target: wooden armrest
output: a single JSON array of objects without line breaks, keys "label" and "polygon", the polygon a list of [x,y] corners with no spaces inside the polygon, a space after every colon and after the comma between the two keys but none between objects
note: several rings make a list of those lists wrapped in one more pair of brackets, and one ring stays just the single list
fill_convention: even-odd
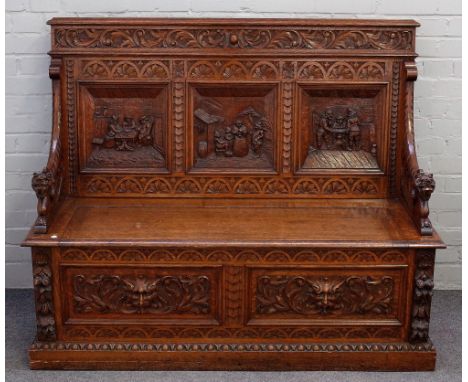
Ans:
[{"label": "wooden armrest", "polygon": [[53,106],[53,121],[51,142],[48,161],[46,166],[41,172],[33,174],[32,181],[32,187],[36,194],[38,200],[37,209],[38,216],[33,227],[34,233],[46,233],[50,225],[56,203],[60,197],[63,175],[62,177],[61,155],[62,157],[61,146],[61,106],[60,83],[61,59],[52,59],[49,71],[49,75],[52,80]]},{"label": "wooden armrest", "polygon": [[418,164],[415,147],[413,117],[413,98],[414,82],[417,78],[417,69],[414,62],[405,62],[406,87],[405,124],[405,137],[403,151],[403,166],[401,180],[401,189],[403,198],[410,213],[421,235],[428,236],[433,234],[432,224],[429,219],[429,209],[428,202],[435,187],[435,182],[432,174],[420,169]]}]

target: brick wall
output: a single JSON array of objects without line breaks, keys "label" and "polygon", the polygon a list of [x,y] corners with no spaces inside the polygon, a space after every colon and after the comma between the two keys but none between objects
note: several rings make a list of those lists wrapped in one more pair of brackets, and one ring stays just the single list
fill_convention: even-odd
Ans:
[{"label": "brick wall", "polygon": [[414,18],[423,25],[417,32],[419,78],[416,83],[415,124],[420,166],[434,173],[438,187],[430,202],[432,221],[448,245],[448,249],[439,252],[435,286],[440,289],[461,289],[461,18],[461,0],[293,0],[283,1],[261,0],[176,0],[6,0],[6,243],[6,287],[32,287],[29,250],[17,246],[26,234],[35,216],[35,197],[30,186],[31,172],[42,169],[47,157],[51,124],[51,88],[48,72],[49,29],[45,21],[55,16],[216,17],[286,17],[381,18]]}]

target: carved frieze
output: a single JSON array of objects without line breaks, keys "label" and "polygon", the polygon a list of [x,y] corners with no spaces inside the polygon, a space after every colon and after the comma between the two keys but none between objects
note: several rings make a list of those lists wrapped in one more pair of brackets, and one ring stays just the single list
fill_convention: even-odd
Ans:
[{"label": "carved frieze", "polygon": [[79,76],[88,79],[168,79],[170,76],[169,65],[169,61],[149,60],[114,60],[108,59],[106,60],[83,60],[81,64]]},{"label": "carved frieze", "polygon": [[104,274],[92,275],[79,274],[73,277],[73,295],[74,310],[79,313],[99,313],[146,314],[169,313],[184,314],[188,313],[199,314],[207,314],[211,311],[210,300],[211,289],[210,280],[207,276],[151,276],[140,274],[136,276]]},{"label": "carved frieze", "polygon": [[274,276],[265,275],[257,279],[256,294],[256,312],[260,314],[287,313],[306,315],[349,314],[386,314],[391,312],[395,300],[394,279],[388,276],[376,277],[360,276],[338,277],[334,276],[328,277],[292,276],[288,275]]},{"label": "carved frieze", "polygon": [[108,49],[155,49],[159,48],[170,49],[201,49],[205,48],[234,49],[289,49],[334,50],[353,49],[366,50],[402,50],[407,51],[413,49],[413,31],[408,29],[396,29],[390,30],[370,29],[360,30],[333,28],[280,29],[260,28],[251,29],[231,28],[174,28],[170,29],[150,27],[127,28],[73,27],[54,27],[53,47],[59,49],[87,48]]},{"label": "carved frieze", "polygon": [[386,66],[384,61],[353,61],[335,60],[333,61],[315,61],[299,62],[298,77],[299,80],[311,80],[315,81],[319,80],[342,81],[351,80],[360,81],[358,80],[372,81],[376,81],[385,79],[386,73]]},{"label": "carved frieze", "polygon": [[[407,264],[408,253],[394,249],[387,250],[371,249],[342,250],[334,249],[313,249],[293,248],[285,249],[263,248],[226,248],[222,249],[170,248],[135,248],[131,249],[125,248],[73,248],[64,249],[61,255],[62,261],[83,262],[104,262],[108,261],[120,263],[157,262],[190,262],[198,263],[202,262],[217,263],[224,262],[238,264],[266,262],[279,264],[283,263],[330,264]],[[235,285],[239,276],[238,268],[234,268],[229,271],[236,279],[232,281]]]},{"label": "carved frieze", "polygon": [[85,176],[82,192],[86,195],[113,195],[130,196],[136,194],[147,194],[164,196],[182,194],[211,195],[215,194],[230,195],[241,197],[245,195],[285,196],[317,197],[330,196],[343,197],[351,195],[358,195],[362,197],[375,197],[385,193],[381,177],[325,177],[321,176],[295,177],[280,179],[273,177],[254,177],[250,176],[240,177],[233,176],[213,177],[165,177],[102,175]]},{"label": "carved frieze", "polygon": [[339,327],[303,326],[273,326],[263,327],[259,326],[239,327],[227,327],[177,326],[157,326],[145,325],[133,326],[116,324],[111,326],[77,325],[68,325],[64,327],[64,332],[67,339],[83,338],[88,340],[103,339],[127,339],[142,338],[146,339],[169,338],[237,338],[252,339],[265,338],[290,339],[321,338],[325,339],[340,338],[353,339],[360,338],[364,339],[381,338],[398,338],[402,328],[376,325],[363,327],[340,325]]}]

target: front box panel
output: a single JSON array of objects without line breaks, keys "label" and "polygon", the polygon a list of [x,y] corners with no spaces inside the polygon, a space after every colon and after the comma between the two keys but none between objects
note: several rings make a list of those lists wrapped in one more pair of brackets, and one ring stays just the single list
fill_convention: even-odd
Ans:
[{"label": "front box panel", "polygon": [[338,341],[344,338],[348,341],[399,341],[405,339],[408,322],[408,308],[410,293],[411,252],[395,250],[272,249],[235,248],[217,249],[168,248],[65,248],[60,250],[59,268],[61,286],[59,332],[65,340],[87,339],[93,341],[165,341],[179,338],[185,341],[214,341],[222,338],[240,341],[247,341],[260,338],[266,341],[294,341],[299,339],[313,342]]}]

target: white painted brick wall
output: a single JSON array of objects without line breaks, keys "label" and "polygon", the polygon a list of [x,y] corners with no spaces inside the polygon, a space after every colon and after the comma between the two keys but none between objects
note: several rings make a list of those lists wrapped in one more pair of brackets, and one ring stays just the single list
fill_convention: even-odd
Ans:
[{"label": "white painted brick wall", "polygon": [[29,251],[19,246],[35,216],[35,197],[30,187],[31,173],[43,167],[47,158],[51,119],[51,87],[48,74],[49,29],[45,21],[54,16],[214,17],[267,17],[414,18],[423,25],[417,32],[418,67],[420,74],[415,90],[415,124],[420,164],[435,174],[437,189],[431,200],[432,221],[447,244],[449,249],[437,252],[436,288],[461,288],[461,54],[461,0],[295,0],[283,1],[261,0],[177,0],[6,0],[6,243],[6,287],[32,287]]}]

